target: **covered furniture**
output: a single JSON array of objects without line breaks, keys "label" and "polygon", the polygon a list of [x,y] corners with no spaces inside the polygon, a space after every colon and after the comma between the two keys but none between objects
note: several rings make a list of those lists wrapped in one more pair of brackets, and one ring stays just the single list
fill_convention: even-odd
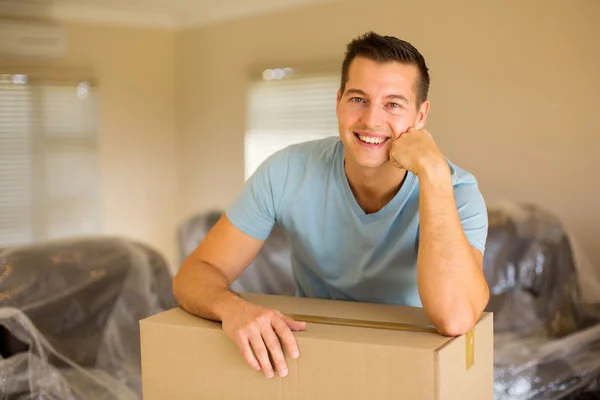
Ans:
[{"label": "covered furniture", "polygon": [[152,249],[142,244],[119,238],[90,238],[47,243],[0,251],[0,398],[14,400],[28,399],[61,400],[118,400],[141,399],[140,341],[138,320],[176,306],[172,293],[171,277],[164,258]]},{"label": "covered furniture", "polygon": [[600,398],[600,391],[597,384],[600,377],[600,304],[584,297],[581,288],[585,280],[596,279],[595,266],[583,264],[583,254],[576,254],[574,241],[554,214],[530,204],[507,204],[489,210],[489,232],[483,269],[492,293],[487,309],[495,313],[495,385],[496,399],[577,399]]}]

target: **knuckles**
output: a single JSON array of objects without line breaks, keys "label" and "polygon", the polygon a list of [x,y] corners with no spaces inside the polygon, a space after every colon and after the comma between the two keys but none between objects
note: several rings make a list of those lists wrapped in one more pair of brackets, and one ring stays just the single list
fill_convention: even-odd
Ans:
[{"label": "knuckles", "polygon": [[271,321],[278,316],[276,312],[269,310],[270,311],[265,311],[248,320],[236,333],[244,333],[248,334],[253,333],[261,329],[271,325]]},{"label": "knuckles", "polygon": [[233,334],[234,338],[235,339],[239,341],[239,340],[243,340],[246,336],[246,331],[244,328],[240,328],[240,329],[235,330]]}]

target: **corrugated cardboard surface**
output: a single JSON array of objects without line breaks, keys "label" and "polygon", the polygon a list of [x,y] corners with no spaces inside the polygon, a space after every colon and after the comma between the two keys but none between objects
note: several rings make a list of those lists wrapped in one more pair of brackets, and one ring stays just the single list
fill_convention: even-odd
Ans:
[{"label": "corrugated cardboard surface", "polygon": [[[314,324],[310,323],[305,331],[295,333],[301,353],[299,360],[288,359],[289,373],[288,377],[267,379],[262,373],[252,370],[245,362],[237,347],[222,331],[221,324],[198,318],[178,308],[141,320],[142,361],[144,400],[165,399],[276,399],[289,400],[312,399],[384,399],[399,398],[417,400],[492,399],[492,342],[491,316],[484,316],[475,330],[475,364],[466,370],[466,347],[464,337],[448,338],[437,334]],[[430,324],[422,309],[382,305],[287,297],[243,294],[249,301],[289,313],[390,322],[399,322],[423,325]]]},{"label": "corrugated cardboard surface", "polygon": [[[465,361],[466,335],[455,338],[436,352],[436,400],[462,400],[466,399],[483,400],[493,400],[493,318],[492,314],[486,314],[474,329],[474,359],[473,366],[468,369],[460,367],[461,359]],[[477,396],[473,397],[475,392]]]}]

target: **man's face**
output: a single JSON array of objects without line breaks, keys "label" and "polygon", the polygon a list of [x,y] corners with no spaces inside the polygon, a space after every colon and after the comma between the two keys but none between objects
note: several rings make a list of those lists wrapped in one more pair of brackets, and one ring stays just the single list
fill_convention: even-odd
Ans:
[{"label": "man's face", "polygon": [[337,104],[337,113],[340,136],[346,151],[346,162],[350,162],[364,168],[376,168],[388,163],[392,141],[411,128],[421,129],[425,124],[429,103],[425,102],[418,108],[416,104],[416,84],[418,77],[418,70],[417,66],[391,62],[380,63],[366,58],[357,57],[351,63],[344,93],[338,93]]}]

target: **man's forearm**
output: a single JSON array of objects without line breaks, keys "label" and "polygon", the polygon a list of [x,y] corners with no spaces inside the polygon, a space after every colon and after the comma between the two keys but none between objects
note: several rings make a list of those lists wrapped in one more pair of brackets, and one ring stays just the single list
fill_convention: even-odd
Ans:
[{"label": "man's forearm", "polygon": [[457,211],[450,171],[445,164],[433,166],[419,174],[420,194],[420,233],[417,271],[418,289],[424,309],[442,334],[453,336],[462,334],[469,330],[476,322],[487,303],[489,294],[487,284],[480,266],[476,259],[472,248],[467,240]]},{"label": "man's forearm", "polygon": [[227,279],[219,270],[211,265],[201,261],[188,259],[184,262],[173,281],[173,293],[179,305],[184,309],[192,314],[208,319],[217,321],[221,321],[224,312],[236,304],[244,302],[244,300],[230,291]]}]

